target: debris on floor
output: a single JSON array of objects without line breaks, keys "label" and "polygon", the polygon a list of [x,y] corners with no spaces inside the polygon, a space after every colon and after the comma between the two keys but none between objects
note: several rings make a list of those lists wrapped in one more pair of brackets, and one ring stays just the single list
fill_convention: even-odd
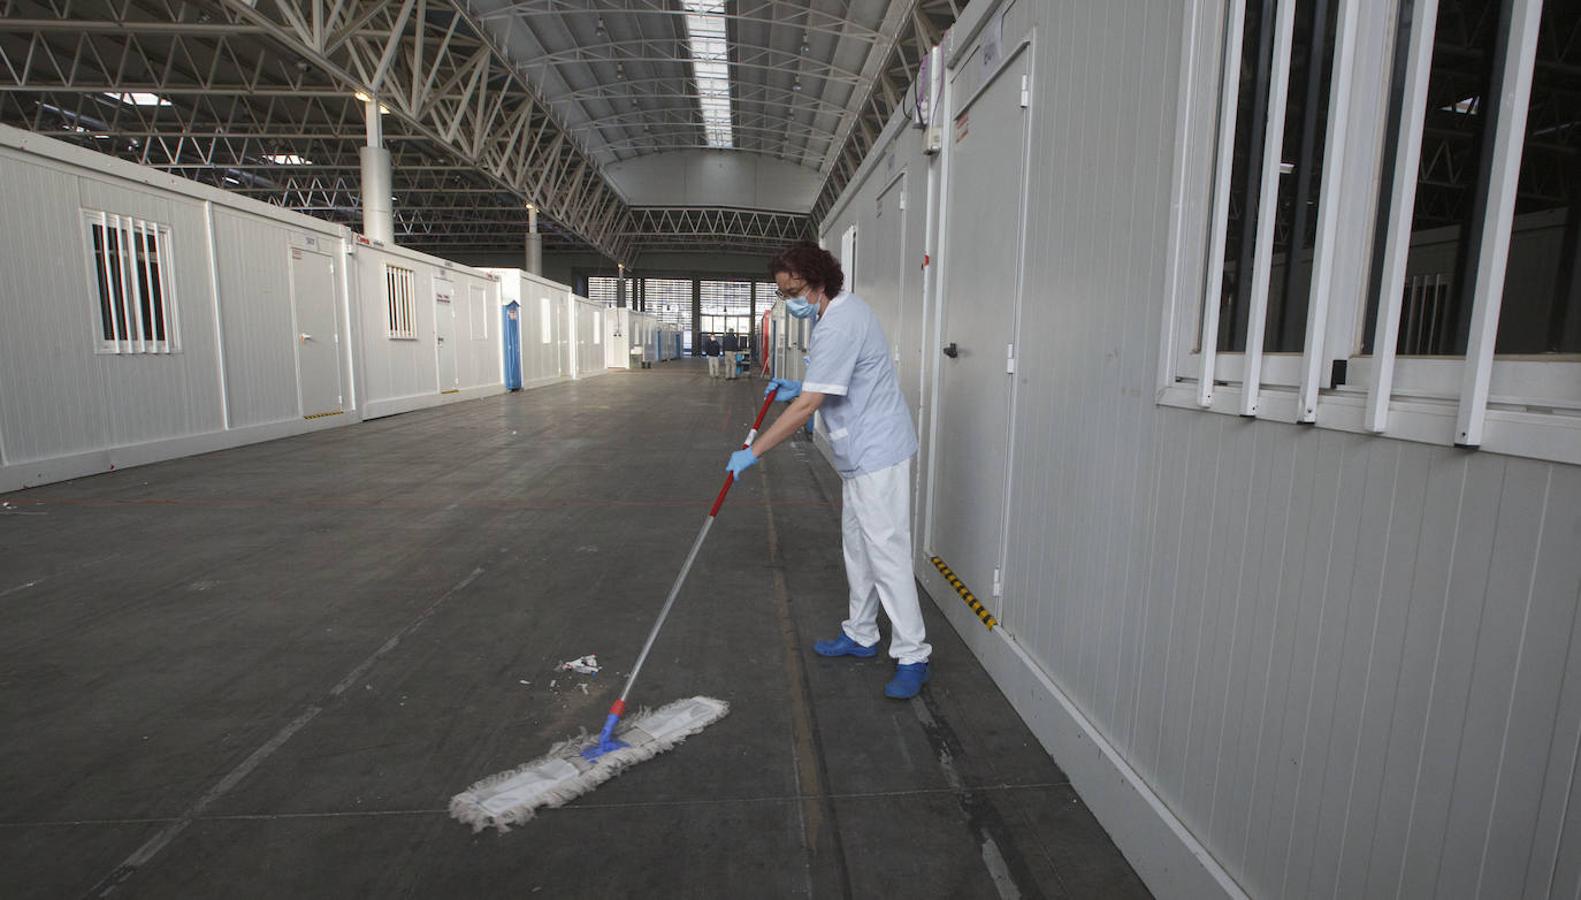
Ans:
[{"label": "debris on floor", "polygon": [[570,671],[586,675],[596,675],[601,669],[594,654],[588,654],[577,659],[563,662],[557,667],[557,671]]},{"label": "debris on floor", "polygon": [[577,685],[585,695],[589,693],[588,686],[586,682],[582,682]]}]

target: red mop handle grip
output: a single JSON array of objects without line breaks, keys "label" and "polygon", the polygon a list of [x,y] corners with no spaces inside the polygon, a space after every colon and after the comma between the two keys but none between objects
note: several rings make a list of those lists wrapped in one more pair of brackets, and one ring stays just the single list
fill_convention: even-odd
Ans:
[{"label": "red mop handle grip", "polygon": [[[778,390],[777,386],[771,388],[766,395],[762,406],[742,447],[743,450],[750,446],[777,395]],[[711,518],[717,515],[727,495],[735,480],[734,473],[727,473],[724,483],[711,508],[709,514]]]}]

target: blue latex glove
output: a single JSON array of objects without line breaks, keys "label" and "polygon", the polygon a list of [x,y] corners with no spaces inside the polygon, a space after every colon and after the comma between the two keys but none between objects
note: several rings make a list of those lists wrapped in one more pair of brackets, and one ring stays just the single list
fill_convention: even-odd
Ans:
[{"label": "blue latex glove", "polygon": [[750,448],[744,448],[732,454],[725,469],[738,479],[745,470],[757,463],[758,458]]},{"label": "blue latex glove", "polygon": [[775,378],[764,391],[766,397],[770,390],[778,389],[777,400],[783,402],[788,402],[800,394],[803,382],[789,379]]}]

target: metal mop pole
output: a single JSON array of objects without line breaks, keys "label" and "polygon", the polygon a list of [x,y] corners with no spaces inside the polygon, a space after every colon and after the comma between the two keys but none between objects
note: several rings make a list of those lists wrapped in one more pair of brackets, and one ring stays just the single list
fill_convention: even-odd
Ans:
[{"label": "metal mop pole", "polygon": [[[618,698],[612,704],[597,743],[585,749],[582,754],[586,759],[593,760],[612,750],[625,746],[623,742],[612,740],[612,733],[625,711],[626,700],[673,606],[695,560],[735,479],[734,473],[727,473],[724,483],[689,551],[674,583]],[[749,432],[742,445],[743,449],[749,447],[757,435],[760,426],[777,395],[777,388],[773,388],[766,395],[762,406]]]}]

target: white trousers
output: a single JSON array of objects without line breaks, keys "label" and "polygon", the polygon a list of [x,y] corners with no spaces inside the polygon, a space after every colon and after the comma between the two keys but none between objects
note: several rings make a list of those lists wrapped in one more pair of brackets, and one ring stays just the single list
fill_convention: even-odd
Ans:
[{"label": "white trousers", "polygon": [[718,377],[720,374],[720,357],[712,356],[708,356],[709,377]]},{"label": "white trousers", "polygon": [[911,459],[879,471],[844,480],[842,530],[845,565],[850,588],[849,617],[842,626],[847,637],[869,647],[880,639],[876,615],[881,604],[891,624],[890,655],[901,664],[926,662],[930,655],[912,569],[912,547],[910,527],[910,482]]}]

